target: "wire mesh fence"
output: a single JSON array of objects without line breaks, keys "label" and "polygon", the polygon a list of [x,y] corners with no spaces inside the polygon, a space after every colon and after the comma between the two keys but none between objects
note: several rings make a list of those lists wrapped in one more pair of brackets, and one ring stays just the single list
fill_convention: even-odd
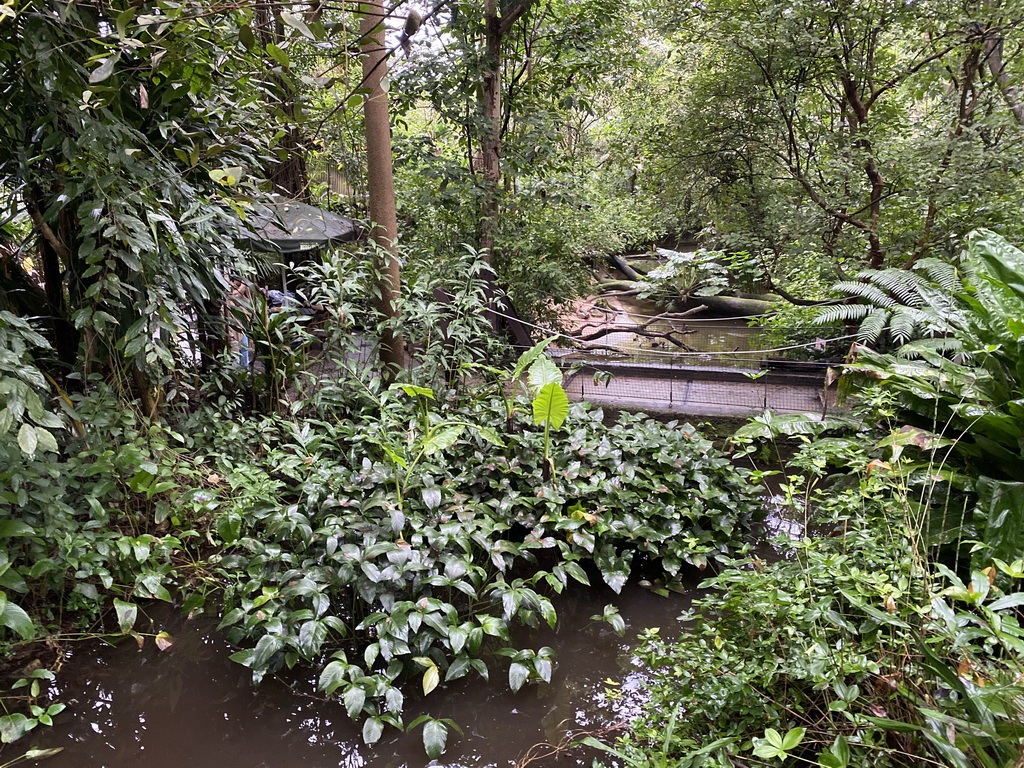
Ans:
[{"label": "wire mesh fence", "polygon": [[836,409],[835,388],[825,386],[824,375],[797,375],[768,371],[751,378],[733,369],[684,368],[678,367],[654,370],[603,365],[570,369],[566,382],[566,392],[572,398],[615,407],[695,415],[745,416],[755,414],[767,409],[782,413],[810,413],[824,415]]}]

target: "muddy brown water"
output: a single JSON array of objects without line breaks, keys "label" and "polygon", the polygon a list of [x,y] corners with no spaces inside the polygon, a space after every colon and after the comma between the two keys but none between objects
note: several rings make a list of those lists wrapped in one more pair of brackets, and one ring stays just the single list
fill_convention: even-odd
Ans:
[{"label": "muddy brown water", "polygon": [[[424,766],[455,768],[504,768],[517,765],[534,745],[559,742],[567,732],[599,732],[635,717],[646,693],[646,671],[633,652],[640,631],[659,626],[663,637],[675,637],[682,629],[677,617],[689,606],[697,590],[664,599],[630,582],[618,597],[605,587],[577,588],[555,598],[559,616],[558,630],[531,630],[515,638],[520,647],[553,646],[558,658],[551,684],[529,685],[516,694],[507,689],[505,666],[492,663],[492,680],[466,679],[442,685],[422,701],[407,692],[406,723],[425,712],[457,721],[465,734],[450,733],[447,752],[436,762],[425,757],[419,730],[404,735],[391,728],[372,748],[362,744],[360,728],[349,719],[342,704],[313,698],[314,680],[301,680],[289,687],[273,679],[254,689],[248,671],[228,659],[232,650],[210,618],[183,619],[167,605],[150,610],[151,630],[171,632],[175,644],[161,653],[150,640],[141,650],[131,641],[114,647],[93,641],[73,646],[55,695],[69,706],[52,728],[39,727],[22,740],[0,751],[0,761],[12,759],[30,746],[64,750],[41,764],[51,768],[329,768],[417,768]],[[597,752],[581,748],[533,762],[534,768],[590,765]],[[786,509],[768,499],[768,532],[802,536],[801,522],[783,518]],[[619,637],[605,624],[589,620],[611,602],[616,603],[627,624],[626,636]]]},{"label": "muddy brown water", "polygon": [[[558,598],[559,631],[533,631],[517,640],[525,647],[553,646],[558,655],[552,684],[527,685],[518,694],[508,691],[505,668],[493,663],[491,683],[475,678],[441,686],[423,700],[406,702],[406,723],[424,712],[453,719],[463,728],[464,736],[450,732],[447,752],[436,762],[425,758],[419,729],[406,735],[392,729],[373,747],[362,745],[361,732],[338,702],[325,702],[309,697],[314,682],[299,682],[296,692],[272,679],[253,689],[248,671],[228,659],[232,650],[210,620],[183,621],[173,611],[159,607],[153,615],[154,630],[166,629],[174,638],[174,646],[161,653],[150,641],[140,650],[133,641],[114,647],[92,642],[73,647],[56,698],[69,706],[50,729],[40,727],[2,753],[9,760],[29,746],[65,748],[43,764],[49,768],[285,768],[450,766],[455,767],[511,766],[534,744],[559,741],[568,729],[596,731],[629,719],[643,698],[645,672],[631,651],[639,631],[650,626],[662,626],[666,635],[678,632],[676,618],[690,603],[690,594],[663,598],[630,584],[618,598],[605,588],[580,588]],[[607,625],[589,620],[614,599],[629,627],[624,637],[616,636]],[[590,765],[594,753],[577,750],[555,762],[549,758],[534,765]]]}]

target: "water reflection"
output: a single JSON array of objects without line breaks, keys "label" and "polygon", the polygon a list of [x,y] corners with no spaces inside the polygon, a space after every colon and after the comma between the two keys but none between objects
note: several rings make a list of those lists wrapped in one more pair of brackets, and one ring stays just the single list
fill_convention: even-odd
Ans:
[{"label": "water reflection", "polygon": [[[63,673],[58,698],[70,705],[52,729],[36,729],[28,740],[33,746],[66,748],[46,763],[49,768],[144,768],[274,768],[343,766],[347,768],[416,768],[427,765],[454,768],[511,767],[534,743],[558,743],[568,731],[607,729],[635,716],[647,686],[643,669],[631,651],[637,634],[648,626],[661,626],[663,637],[676,634],[676,618],[689,604],[688,596],[659,597],[629,584],[618,600],[607,588],[581,589],[556,599],[560,629],[531,631],[515,638],[524,647],[553,646],[559,658],[551,684],[527,687],[515,694],[507,689],[505,667],[492,666],[492,682],[467,678],[440,687],[424,701],[408,701],[406,722],[425,712],[457,721],[465,735],[450,734],[448,752],[437,762],[428,761],[422,750],[421,733],[401,734],[391,729],[373,748],[362,745],[361,729],[349,719],[341,703],[318,700],[308,680],[293,681],[294,690],[279,681],[267,680],[258,690],[251,687],[247,670],[228,660],[231,650],[209,619],[184,620],[158,606],[152,615],[153,631],[169,630],[176,642],[162,653],[149,642],[140,650],[131,640],[116,647],[86,643],[76,648]],[[590,617],[615,600],[629,628],[624,639]],[[560,761],[546,760],[544,766],[590,766],[593,754],[578,751]]]}]

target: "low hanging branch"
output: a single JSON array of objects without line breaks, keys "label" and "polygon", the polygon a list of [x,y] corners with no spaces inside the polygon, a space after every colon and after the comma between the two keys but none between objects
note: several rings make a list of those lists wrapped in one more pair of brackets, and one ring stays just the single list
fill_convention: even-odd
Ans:
[{"label": "low hanging branch", "polygon": [[592,350],[601,349],[622,352],[623,350],[612,346],[600,344],[592,344],[591,342],[615,333],[626,333],[649,338],[663,339],[688,352],[696,351],[677,338],[676,334],[690,334],[696,332],[691,329],[680,330],[673,328],[666,331],[651,330],[650,326],[660,321],[672,319],[669,315],[659,315],[640,325],[616,325],[600,327],[593,324],[586,324],[579,329],[580,333],[588,328],[597,328],[589,333],[582,333],[571,340],[582,350]]}]

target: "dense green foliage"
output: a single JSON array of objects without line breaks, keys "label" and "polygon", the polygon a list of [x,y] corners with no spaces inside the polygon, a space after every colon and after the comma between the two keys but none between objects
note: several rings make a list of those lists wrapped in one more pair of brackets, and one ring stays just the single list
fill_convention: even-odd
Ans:
[{"label": "dense green foliage", "polygon": [[[252,670],[254,682],[303,663],[318,671],[320,692],[340,698],[371,744],[387,725],[403,728],[402,704],[412,677],[425,692],[472,672],[487,678],[497,659],[506,659],[509,686],[551,678],[553,651],[513,646],[510,628],[558,621],[550,597],[574,583],[603,582],[618,593],[636,566],[674,583],[686,568],[704,569],[734,552],[761,508],[747,477],[693,428],[625,414],[606,427],[602,412],[566,402],[561,371],[542,354],[545,342],[524,353],[514,371],[475,364],[460,371],[494,378],[491,386],[437,391],[422,384],[383,385],[350,359],[352,337],[336,325],[321,342],[339,372],[321,381],[289,373],[296,364],[279,356],[291,346],[263,339],[262,372],[208,381],[210,404],[180,415],[171,426],[148,422],[130,410],[116,410],[114,392],[95,383],[87,396],[71,395],[65,420],[24,410],[43,424],[68,424],[58,443],[18,446],[13,425],[6,441],[4,558],[3,586],[9,591],[0,622],[5,639],[133,633],[140,599],[179,600],[187,613],[212,612],[240,650],[232,657]],[[334,298],[332,315],[343,316],[365,287],[344,258],[320,267],[320,299]],[[432,284],[424,283],[405,308],[413,338],[431,350]],[[450,723],[427,717],[422,735],[429,755],[441,752]],[[37,721],[15,708],[3,719],[5,740],[13,740]],[[450,319],[449,338],[473,339],[479,312]],[[425,364],[416,373],[444,381],[445,368]],[[255,400],[280,415],[247,414]],[[264,395],[249,397],[238,389],[239,379]],[[481,288],[466,276],[467,300]],[[620,627],[616,610],[608,608],[605,619]]]},{"label": "dense green foliage", "polygon": [[[711,590],[684,619],[695,622],[679,641],[668,643],[652,632],[641,651],[655,678],[647,719],[611,750],[632,765],[730,765],[743,756],[825,766],[896,765],[1012,766],[1018,764],[1024,740],[1024,688],[1021,684],[1024,635],[1020,625],[1021,546],[1020,328],[1022,253],[991,232],[974,232],[958,268],[927,270],[944,281],[932,283],[921,276],[874,273],[865,288],[877,312],[909,308],[915,323],[937,334],[905,344],[891,355],[856,346],[844,376],[861,400],[861,420],[763,416],[737,431],[734,441],[750,453],[759,442],[794,437],[801,446],[788,461],[783,506],[821,530],[819,538],[780,541],[784,558],[771,564],[752,557],[704,583]],[[677,714],[665,725],[666,710]]]},{"label": "dense green foliage", "polygon": [[1020,223],[1015,214],[1020,196],[1020,104],[1013,83],[1021,62],[1009,55],[1019,31],[1020,10],[1013,2],[990,5],[787,2],[781,5],[726,0],[698,6],[676,5],[669,17],[673,26],[663,76],[671,83],[655,93],[649,109],[661,109],[647,152],[650,189],[672,195],[678,210],[687,205],[722,245],[755,253],[774,280],[801,293],[843,276],[849,268],[899,266],[926,255],[954,256],[960,239],[973,228],[986,225],[1016,235]]},{"label": "dense green foliage", "polygon": [[[977,4],[713,0],[694,6],[643,0],[523,0],[425,5],[422,31],[400,42],[389,34],[389,66],[404,283],[392,317],[375,309],[374,250],[358,246],[285,270],[305,304],[272,309],[263,290],[281,267],[240,251],[235,236],[252,203],[274,189],[361,216],[366,210],[356,8],[338,4],[8,0],[0,4],[0,651],[14,655],[33,642],[134,635],[142,600],[178,601],[187,613],[215,614],[255,681],[299,667],[316,672],[319,694],[339,699],[371,744],[389,727],[422,727],[429,756],[443,752],[451,721],[401,718],[412,680],[426,696],[446,681],[503,670],[512,689],[552,676],[553,650],[513,644],[514,627],[556,623],[551,596],[581,582],[619,589],[641,571],[673,584],[689,569],[719,568],[678,644],[649,633],[642,652],[654,671],[652,715],[614,749],[631,765],[726,765],[752,760],[845,765],[1019,766],[1021,727],[1020,552],[1024,542],[1023,254],[1005,242],[1022,234],[1020,0]],[[822,538],[790,542],[778,563],[740,557],[759,509],[747,476],[690,426],[570,406],[559,369],[536,346],[518,360],[492,332],[493,269],[526,316],[543,319],[582,291],[604,257],[696,235],[717,251],[670,252],[640,287],[665,304],[730,288],[842,298],[817,316],[840,336],[861,325],[844,379],[866,403],[860,421],[762,415],[734,436],[737,459],[786,435],[803,445],[789,461],[786,505],[824,526]],[[26,670],[2,702],[0,737],[6,744],[57,715],[63,705],[46,698],[50,669]],[[401,330],[414,361],[392,386],[367,359],[380,338]],[[250,283],[243,300],[227,296],[227,276],[239,271]],[[384,20],[394,32],[415,9],[399,1]],[[801,339],[774,319],[780,347]]]}]

